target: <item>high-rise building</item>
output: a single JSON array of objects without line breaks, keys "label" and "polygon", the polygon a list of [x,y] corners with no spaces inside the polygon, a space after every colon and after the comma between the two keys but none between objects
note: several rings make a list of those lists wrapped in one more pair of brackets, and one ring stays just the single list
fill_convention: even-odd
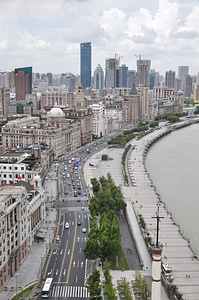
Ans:
[{"label": "high-rise building", "polygon": [[178,69],[178,77],[181,81],[181,89],[184,90],[185,90],[185,84],[186,76],[188,75],[189,71],[189,66],[179,66]]},{"label": "high-rise building", "polygon": [[109,58],[105,60],[105,86],[106,88],[110,88],[119,87],[119,67],[120,61],[116,54],[114,58]]},{"label": "high-rise building", "polygon": [[83,88],[83,89],[90,88],[91,86],[91,44],[90,42],[80,43],[80,66],[81,84]]},{"label": "high-rise building", "polygon": [[192,77],[189,75],[187,75],[185,79],[185,88],[184,92],[185,91],[184,93],[185,97],[190,99],[192,94]]},{"label": "high-rise building", "polygon": [[94,88],[97,89],[103,89],[104,87],[104,73],[103,69],[100,64],[98,64],[94,72]]},{"label": "high-rise building", "polygon": [[144,60],[140,58],[137,61],[137,85],[141,85],[149,87],[150,85],[150,71],[151,61],[149,60]]},{"label": "high-rise building", "polygon": [[27,94],[31,94],[32,92],[32,67],[25,67],[23,68],[19,68],[15,69],[15,83],[16,99],[17,101],[24,100],[25,100],[26,93]]},{"label": "high-rise building", "polygon": [[2,112],[4,118],[7,118],[8,117],[8,113],[10,100],[10,89],[5,87],[1,87],[0,85],[0,109]]},{"label": "high-rise building", "polygon": [[127,87],[127,83],[128,71],[128,67],[126,65],[122,64],[120,68],[119,66],[119,87]]},{"label": "high-rise building", "polygon": [[167,71],[165,75],[165,86],[169,88],[174,88],[175,84],[175,71],[173,71],[169,70],[171,71]]}]

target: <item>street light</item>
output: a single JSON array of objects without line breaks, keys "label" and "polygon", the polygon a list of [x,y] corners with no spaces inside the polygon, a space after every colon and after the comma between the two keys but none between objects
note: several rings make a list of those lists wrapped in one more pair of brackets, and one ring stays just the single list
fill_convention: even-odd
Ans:
[{"label": "street light", "polygon": [[20,274],[21,273],[17,273],[15,274],[16,280],[16,300],[18,297],[17,298],[18,291],[18,277]]}]

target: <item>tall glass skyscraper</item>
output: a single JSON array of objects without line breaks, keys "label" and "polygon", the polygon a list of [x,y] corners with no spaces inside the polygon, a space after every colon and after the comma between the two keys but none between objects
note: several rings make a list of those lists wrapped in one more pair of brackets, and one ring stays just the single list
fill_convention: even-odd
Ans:
[{"label": "tall glass skyscraper", "polygon": [[81,84],[83,88],[83,89],[90,88],[91,86],[91,43],[89,42],[85,42],[87,43],[81,43],[80,46],[80,68]]}]

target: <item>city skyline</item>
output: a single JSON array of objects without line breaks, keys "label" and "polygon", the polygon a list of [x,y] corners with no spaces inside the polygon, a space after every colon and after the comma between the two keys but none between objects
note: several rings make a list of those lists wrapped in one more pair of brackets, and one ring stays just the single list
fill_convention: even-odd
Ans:
[{"label": "city skyline", "polygon": [[199,32],[198,19],[199,7],[198,0],[157,0],[153,1],[143,0],[138,1],[123,0],[114,0],[96,2],[91,0],[75,0],[39,1],[8,0],[1,4],[0,33],[1,40],[0,45],[1,64],[0,71],[10,71],[22,66],[33,65],[33,72],[59,74],[65,72],[70,72],[74,74],[80,74],[80,55],[79,44],[90,41],[92,45],[92,74],[99,63],[105,70],[105,59],[114,57],[117,53],[121,58],[120,64],[126,64],[130,70],[136,69],[136,62],[139,55],[144,59],[151,60],[151,67],[163,75],[170,70],[177,72],[179,66],[189,65],[189,75],[196,75],[199,70],[199,59],[198,50]]}]

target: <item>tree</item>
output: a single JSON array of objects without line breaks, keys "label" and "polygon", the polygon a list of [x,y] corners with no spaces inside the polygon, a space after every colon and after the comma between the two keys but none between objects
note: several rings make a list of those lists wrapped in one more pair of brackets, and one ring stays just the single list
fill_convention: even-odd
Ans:
[{"label": "tree", "polygon": [[118,288],[119,294],[120,292],[123,296],[124,298],[124,300],[133,300],[132,292],[132,288],[130,282],[127,281],[126,278],[121,278],[121,280],[119,284]]},{"label": "tree", "polygon": [[106,261],[105,262],[103,266],[104,275],[105,279],[105,283],[104,287],[106,291],[107,297],[108,300],[117,300],[116,288],[113,286],[112,281],[112,277],[110,273],[110,263]]},{"label": "tree", "polygon": [[93,189],[94,194],[98,192],[100,188],[100,185],[97,179],[96,178],[92,178],[91,181],[91,182]]},{"label": "tree", "polygon": [[85,255],[87,259],[94,260],[100,257],[101,255],[100,247],[99,242],[97,237],[93,236],[92,236],[88,238],[85,249],[84,250]]},{"label": "tree", "polygon": [[101,294],[102,288],[100,281],[100,272],[96,269],[94,269],[92,273],[89,277],[87,281],[88,289],[88,290],[90,293],[90,298],[91,300],[95,300],[97,296],[97,298],[98,300],[102,300]]}]

